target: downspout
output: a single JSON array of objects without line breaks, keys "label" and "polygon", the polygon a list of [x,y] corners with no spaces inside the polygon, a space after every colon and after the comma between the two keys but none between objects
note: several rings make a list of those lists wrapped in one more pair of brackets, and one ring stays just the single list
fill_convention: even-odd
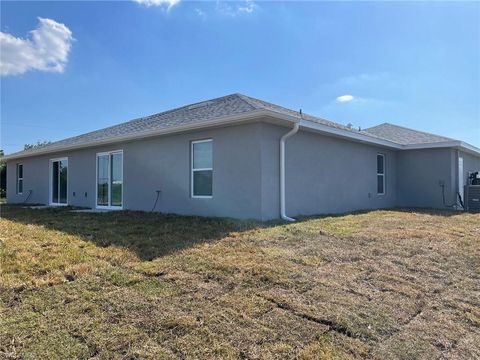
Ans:
[{"label": "downspout", "polygon": [[294,135],[298,132],[299,128],[299,124],[300,123],[296,122],[292,130],[282,136],[280,140],[280,211],[281,219],[292,222],[296,219],[291,218],[286,215],[285,196],[285,141],[290,137]]}]

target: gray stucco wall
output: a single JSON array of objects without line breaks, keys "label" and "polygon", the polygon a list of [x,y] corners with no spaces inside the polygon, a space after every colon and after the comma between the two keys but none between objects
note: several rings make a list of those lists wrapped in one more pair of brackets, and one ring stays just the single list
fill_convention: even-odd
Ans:
[{"label": "gray stucco wall", "polygon": [[[48,180],[48,158],[46,161],[42,159],[34,157],[12,161],[7,161],[7,201],[10,203],[18,203],[26,201],[28,198],[28,203],[47,203]],[[16,166],[18,163],[23,164],[23,194],[17,194],[16,178],[17,174]],[[32,196],[28,196],[30,191],[32,192]]]},{"label": "gray stucco wall", "polygon": [[[262,122],[247,124],[140,140],[112,145],[8,161],[7,184],[7,198],[10,203],[22,203],[32,189],[28,203],[49,203],[49,161],[54,158],[68,157],[69,163],[68,204],[78,206],[95,208],[96,168],[96,153],[123,149],[124,163],[124,209],[150,211],[154,203],[157,189],[161,191],[156,211],[207,216],[220,216],[268,220],[279,217],[279,139],[291,129]],[[446,204],[454,203],[458,180],[457,172],[459,151],[451,149],[438,149],[403,151],[395,151],[301,130],[286,142],[286,207],[288,216],[339,213],[356,210],[396,207],[422,207],[443,208],[440,180],[445,184]],[[190,198],[190,141],[213,138],[213,199]],[[386,183],[386,195],[377,195],[376,156],[379,152],[385,155]],[[464,176],[480,168],[480,158],[460,152],[464,159]],[[20,161],[24,166],[24,194],[16,195],[16,165]]]},{"label": "gray stucco wall", "polygon": [[[386,149],[303,131],[299,131],[296,135],[287,140],[286,147],[286,209],[289,216],[338,213],[363,209],[387,208],[396,206],[396,153]],[[262,210],[264,219],[275,218],[279,217],[279,139],[290,129],[264,123],[262,133]],[[385,154],[386,178],[386,195],[377,195],[377,153]]]},{"label": "gray stucco wall", "polygon": [[397,154],[398,190],[398,206],[403,207],[415,207],[446,208],[443,202],[441,182],[445,187],[445,202],[448,206],[456,202],[455,196],[457,183],[456,176],[456,151],[449,148],[440,148],[438,149],[428,149],[401,151]]},{"label": "gray stucco wall", "polygon": [[[69,161],[68,176],[68,204],[78,206],[95,207],[96,165],[96,154],[103,151],[123,150],[124,162],[124,209],[151,211],[157,190],[162,190],[156,209],[163,212],[172,212],[180,214],[195,214],[207,216],[223,216],[243,218],[261,218],[261,198],[260,167],[260,137],[261,123],[256,123],[169,136],[160,137],[113,145],[27,158],[8,162],[7,197],[9,203],[19,203],[25,201],[29,190],[33,191],[27,203],[38,203],[47,204],[49,200],[49,159],[67,156]],[[190,141],[213,138],[213,198],[209,199],[190,198]],[[20,161],[24,166],[24,195],[16,195],[16,164]]]}]

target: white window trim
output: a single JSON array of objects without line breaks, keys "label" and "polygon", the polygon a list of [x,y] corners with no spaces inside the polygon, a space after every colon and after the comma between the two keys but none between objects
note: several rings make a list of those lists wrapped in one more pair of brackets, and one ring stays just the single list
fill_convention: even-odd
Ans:
[{"label": "white window trim", "polygon": [[[21,195],[23,194],[24,180],[24,168],[23,163],[17,163],[16,166],[16,193],[17,195]],[[22,166],[22,176],[20,179],[19,173],[19,167]],[[20,188],[19,186],[20,180],[22,181],[22,189],[21,193],[19,190]]]},{"label": "white window trim", "polygon": [[[191,141],[191,179],[190,184],[191,182],[191,187],[190,192],[191,198],[202,199],[209,199],[213,198],[213,139],[209,138],[211,139],[207,139]],[[212,142],[212,167],[210,168],[201,168],[195,169],[194,166],[194,144],[200,143],[204,143],[202,142]],[[194,195],[194,172],[198,172],[196,171],[212,171],[212,195]]]},{"label": "white window trim", "polygon": [[[121,150],[117,150],[105,152],[96,153],[96,160],[95,165],[96,169],[95,174],[95,201],[94,199],[96,209],[115,210],[123,210],[124,202],[124,162],[123,149]],[[122,206],[114,206],[110,205],[106,206],[97,204],[98,198],[98,160],[99,156],[118,154],[121,153],[122,155],[122,170],[121,174],[122,182]],[[111,162],[109,157],[108,168],[109,181],[108,192],[108,203],[111,204],[111,168],[110,170]]]},{"label": "white window trim", "polygon": [[[386,180],[385,182],[386,176],[386,159],[385,154],[379,153],[377,153],[377,159],[376,157],[377,163],[376,162],[377,170],[377,175],[376,179],[377,185],[377,195],[385,195],[386,193]],[[383,160],[383,173],[379,173],[378,170],[378,156],[381,156]],[[383,184],[383,192],[381,193],[378,192],[378,176],[382,176]]]},{"label": "white window trim", "polygon": [[54,203],[53,200],[52,185],[53,177],[52,179],[53,162],[60,161],[64,161],[64,160],[68,161],[68,157],[63,157],[59,158],[49,159],[49,205],[52,206],[68,206],[69,202],[69,175],[70,171],[67,167],[67,202],[65,203]]}]

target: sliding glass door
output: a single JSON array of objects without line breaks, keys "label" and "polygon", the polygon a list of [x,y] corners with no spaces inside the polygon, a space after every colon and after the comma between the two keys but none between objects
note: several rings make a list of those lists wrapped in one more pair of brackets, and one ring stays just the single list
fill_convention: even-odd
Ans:
[{"label": "sliding glass door", "polygon": [[50,205],[67,205],[68,201],[68,158],[63,158],[61,159],[52,159],[50,162]]},{"label": "sliding glass door", "polygon": [[98,155],[97,158],[97,206],[109,206],[109,159],[110,155]]},{"label": "sliding glass door", "polygon": [[111,152],[97,154],[97,208],[122,208],[123,204],[123,151],[115,151]]}]

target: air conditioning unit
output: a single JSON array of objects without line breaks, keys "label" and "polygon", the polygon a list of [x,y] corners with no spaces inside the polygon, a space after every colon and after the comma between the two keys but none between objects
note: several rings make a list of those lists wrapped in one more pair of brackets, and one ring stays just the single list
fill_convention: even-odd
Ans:
[{"label": "air conditioning unit", "polygon": [[480,181],[479,172],[469,174],[468,185],[465,186],[465,209],[468,211],[480,211]]}]

